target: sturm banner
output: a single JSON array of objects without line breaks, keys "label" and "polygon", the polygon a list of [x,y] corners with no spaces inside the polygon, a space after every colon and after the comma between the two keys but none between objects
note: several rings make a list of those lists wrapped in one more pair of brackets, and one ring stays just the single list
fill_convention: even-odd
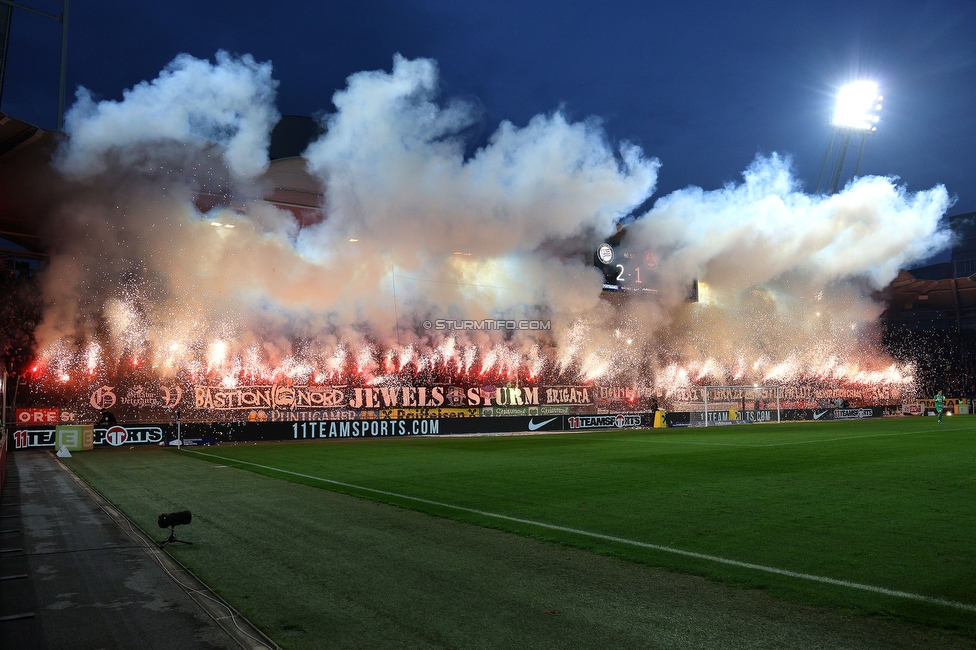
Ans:
[{"label": "sturm banner", "polygon": [[506,407],[568,405],[588,405],[593,403],[593,388],[572,386],[552,387],[479,387],[467,388],[452,386],[349,387],[343,386],[289,386],[275,385],[227,388],[210,386],[195,386],[193,407],[198,410],[211,411],[246,410],[261,408],[271,410],[328,409],[328,408],[362,410],[408,408],[470,407]]}]

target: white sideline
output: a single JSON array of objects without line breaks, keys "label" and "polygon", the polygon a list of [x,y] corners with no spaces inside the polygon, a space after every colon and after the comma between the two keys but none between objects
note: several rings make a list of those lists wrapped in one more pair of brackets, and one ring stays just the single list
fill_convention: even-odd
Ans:
[{"label": "white sideline", "polygon": [[651,439],[646,442],[661,444],[676,444],[710,446],[737,447],[763,448],[770,447],[821,443],[826,442],[862,439],[869,438],[899,436],[941,432],[955,432],[959,429],[938,429],[915,431],[874,434],[829,438],[771,443],[721,443],[681,440],[659,439]]},{"label": "white sideline", "polygon": [[513,522],[639,547],[755,570],[860,590],[963,610],[976,612],[976,605],[963,603],[880,587],[771,567],[633,540],[494,513],[474,509],[378,489],[365,487],[325,478],[300,473],[251,462],[188,449],[182,449],[186,452],[277,472],[354,489],[427,504]]}]

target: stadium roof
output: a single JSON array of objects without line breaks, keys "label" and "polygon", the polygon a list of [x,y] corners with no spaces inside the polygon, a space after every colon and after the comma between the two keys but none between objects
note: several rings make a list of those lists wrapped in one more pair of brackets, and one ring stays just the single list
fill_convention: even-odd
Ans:
[{"label": "stadium roof", "polygon": [[45,214],[57,199],[57,193],[49,190],[61,185],[48,163],[53,152],[63,135],[57,132],[44,130],[0,112],[0,237],[34,254],[43,255],[46,251],[42,239],[40,215]]},{"label": "stadium roof", "polygon": [[956,278],[930,279],[919,278],[909,271],[902,270],[882,294],[889,305],[881,318],[890,326],[917,329],[976,329],[976,275]]},{"label": "stadium roof", "polygon": [[[46,257],[49,248],[44,239],[44,215],[49,214],[71,188],[50,166],[51,158],[58,145],[66,135],[60,132],[45,130],[0,112],[0,257]],[[265,201],[293,213],[300,224],[307,225],[320,221],[324,193],[319,181],[305,170],[304,160],[298,156],[319,133],[319,124],[310,118],[285,116],[273,132],[271,150],[275,156],[261,182],[270,184],[274,189],[263,197]],[[197,178],[201,186],[195,198],[196,207],[204,212],[218,206],[233,206],[233,198],[229,195],[226,174],[220,171],[221,164],[206,167],[216,171],[206,178]],[[220,157],[209,149],[203,154],[211,158]]]}]

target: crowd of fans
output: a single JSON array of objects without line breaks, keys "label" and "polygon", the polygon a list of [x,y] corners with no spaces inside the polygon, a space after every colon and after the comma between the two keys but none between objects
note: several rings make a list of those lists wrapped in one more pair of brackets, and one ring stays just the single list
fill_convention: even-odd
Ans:
[{"label": "crowd of fans", "polygon": [[919,397],[931,398],[939,390],[947,397],[960,398],[972,398],[976,393],[976,330],[948,331],[913,331],[893,328],[885,333],[883,343],[889,354],[901,363],[909,363],[914,366]]},{"label": "crowd of fans", "polygon": [[27,269],[5,270],[0,274],[0,354],[8,372],[19,372],[32,361],[35,350],[34,330],[41,318],[42,304],[38,274]]}]

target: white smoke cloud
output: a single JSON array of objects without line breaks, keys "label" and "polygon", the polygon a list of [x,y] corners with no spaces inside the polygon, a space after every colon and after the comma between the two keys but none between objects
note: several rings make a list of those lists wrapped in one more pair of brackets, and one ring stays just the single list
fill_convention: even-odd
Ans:
[{"label": "white smoke cloud", "polygon": [[[462,131],[478,119],[476,108],[461,102],[437,103],[437,71],[433,61],[396,58],[391,72],[357,73],[335,97],[336,112],[327,118],[328,132],[306,152],[309,167],[327,190],[322,223],[299,230],[290,215],[257,200],[211,218],[234,225],[234,230],[212,229],[191,203],[200,159],[214,156],[206,147],[190,147],[182,178],[144,166],[132,173],[130,162],[172,157],[168,144],[209,134],[199,126],[216,125],[231,171],[254,170],[267,156],[265,144],[273,119],[251,119],[272,116],[270,67],[220,54],[215,64],[179,56],[157,80],[126,92],[123,101],[94,103],[83,95],[71,112],[69,140],[58,159],[65,175],[90,178],[74,204],[64,206],[61,250],[77,255],[53,262],[48,275],[52,306],[39,334],[44,341],[66,338],[82,341],[101,331],[113,338],[116,351],[135,345],[118,314],[135,313],[156,360],[171,359],[173,346],[212,358],[206,337],[234,340],[226,358],[249,356],[256,346],[272,364],[299,353],[287,341],[325,341],[324,345],[413,343],[418,350],[439,345],[444,335],[429,336],[420,326],[426,318],[470,319],[579,314],[599,303],[601,281],[583,251],[653,192],[658,163],[629,144],[615,152],[596,122],[570,123],[560,113],[535,117],[523,128],[504,122],[483,147],[467,159]],[[486,346],[502,336],[497,332],[466,338]],[[177,110],[176,118],[154,120],[155,111]],[[257,102],[253,113],[244,113],[240,103]]]},{"label": "white smoke cloud", "polygon": [[[454,308],[457,319],[530,306],[559,311],[579,309],[579,279],[586,273],[582,258],[569,269],[557,258],[569,239],[589,235],[589,239],[612,232],[613,224],[649,196],[656,181],[657,160],[646,159],[638,148],[626,144],[617,155],[608,145],[604,132],[594,123],[569,123],[560,113],[535,117],[522,129],[504,121],[486,144],[469,159],[464,159],[465,142],[459,134],[478,120],[475,108],[457,100],[443,107],[437,104],[437,72],[434,62],[424,59],[409,61],[397,55],[391,72],[364,72],[350,76],[347,88],[333,97],[337,112],[327,118],[328,131],[304,153],[310,169],[328,188],[327,218],[321,225],[302,231],[297,249],[310,260],[326,260],[335,255],[336,244],[356,237],[361,264],[380,277],[389,275],[379,269],[398,269],[416,280],[416,291],[404,296],[432,308]],[[584,303],[593,304],[599,295],[598,275],[591,271]]]},{"label": "white smoke cloud", "polygon": [[791,274],[808,279],[818,291],[831,282],[858,277],[866,278],[874,289],[884,288],[897,274],[898,270],[949,245],[950,231],[939,228],[939,221],[952,201],[942,185],[923,192],[909,193],[892,178],[864,177],[856,179],[841,192],[829,197],[801,193],[798,181],[792,176],[789,159],[774,154],[768,158],[760,157],[745,171],[743,183],[708,192],[694,187],[674,192],[656,202],[652,210],[632,226],[634,239],[655,243],[666,256],[664,266],[684,281],[698,276],[715,288],[744,289]]},{"label": "white smoke cloud", "polygon": [[73,178],[88,178],[107,172],[113,154],[124,165],[150,166],[156,152],[170,144],[204,146],[204,139],[224,145],[223,158],[231,173],[240,177],[252,177],[266,170],[271,129],[280,117],[273,103],[278,82],[271,78],[271,63],[257,63],[249,54],[236,58],[220,50],[214,63],[184,54],[176,57],[156,79],[141,83],[124,92],[122,101],[96,101],[85,87],[78,87],[75,103],[65,115],[65,127],[70,136],[56,163],[63,174]]},{"label": "white smoke cloud", "polygon": [[[624,146],[618,159],[595,123],[569,124],[562,115],[537,116],[523,129],[504,121],[485,146],[468,161],[463,156],[465,142],[457,135],[478,119],[474,108],[458,101],[441,108],[436,102],[436,65],[428,59],[410,61],[397,56],[392,73],[370,72],[351,75],[347,89],[333,97],[338,112],[328,118],[328,132],[305,153],[310,169],[329,185],[329,225],[379,240],[386,247],[433,255],[451,254],[455,249],[476,249],[490,257],[535,249],[546,240],[567,238],[590,228],[609,233],[614,222],[651,194],[656,180],[657,161],[644,159],[637,147]],[[306,238],[310,246],[317,233],[309,231]]]},{"label": "white smoke cloud", "polygon": [[[756,158],[740,183],[711,191],[691,187],[668,195],[629,227],[625,245],[640,253],[650,249],[660,258],[655,299],[602,299],[602,279],[586,255],[654,191],[659,163],[635,146],[612,147],[597,121],[571,123],[559,112],[534,117],[524,127],[505,122],[471,155],[464,135],[480,117],[475,107],[460,101],[439,102],[437,67],[431,60],[394,58],[392,70],[355,73],[334,97],[335,112],[325,118],[327,130],[303,155],[325,191],[324,219],[302,228],[290,214],[255,199],[202,216],[192,202],[202,163],[218,155],[197,138],[210,137],[233,175],[252,177],[266,166],[269,133],[277,116],[270,65],[219,53],[215,64],[180,55],[155,81],[138,85],[119,102],[95,102],[83,91],[69,115],[70,138],[58,160],[65,175],[87,180],[57,216],[62,239],[47,274],[48,311],[37,335],[42,346],[63,356],[72,347],[90,368],[92,355],[149,358],[159,374],[215,373],[228,382],[283,373],[297,382],[332,376],[351,364],[369,375],[409,366],[421,373],[438,364],[467,371],[529,369],[533,375],[546,365],[576,377],[669,385],[707,375],[731,382],[829,373],[847,376],[885,363],[868,332],[883,307],[870,297],[903,267],[947,245],[949,234],[937,226],[950,201],[943,187],[911,194],[890,178],[862,177],[834,197],[804,195],[783,156]],[[457,335],[423,329],[421,322],[436,319],[549,318],[553,329],[540,335],[469,332]],[[173,144],[188,144],[183,176],[150,170],[159,159],[173,160]],[[703,302],[684,303],[687,285],[700,279]],[[213,228],[210,219],[236,226]]]},{"label": "white smoke cloud", "polygon": [[[651,317],[651,311],[634,305],[623,311],[658,343],[657,364],[677,359],[681,365],[720,381],[778,381],[792,377],[817,374],[849,376],[886,363],[878,348],[878,317],[885,307],[872,293],[884,288],[902,269],[948,246],[952,234],[938,224],[952,201],[943,186],[912,194],[891,178],[865,177],[854,180],[841,192],[833,196],[805,195],[791,172],[789,159],[775,154],[757,158],[743,174],[743,182],[710,191],[692,186],[658,199],[651,210],[629,226],[625,246],[640,255],[646,248],[659,255],[661,302],[670,308]],[[688,284],[699,279],[702,303],[694,305],[680,304]],[[620,345],[608,339],[601,344],[609,349]],[[660,366],[656,375],[668,374]],[[596,331],[612,329],[605,324]]]}]

